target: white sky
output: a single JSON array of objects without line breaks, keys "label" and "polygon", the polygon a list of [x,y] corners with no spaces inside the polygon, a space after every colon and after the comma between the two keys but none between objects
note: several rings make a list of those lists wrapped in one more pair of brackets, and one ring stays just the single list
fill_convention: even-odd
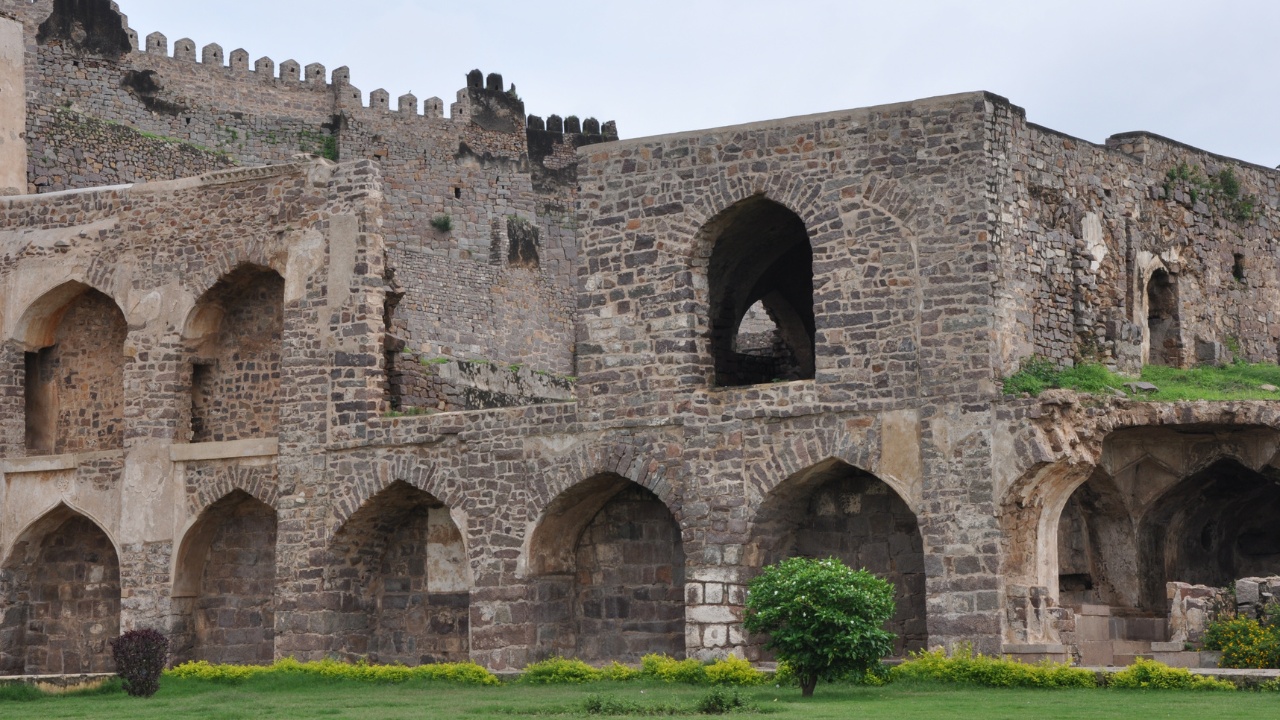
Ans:
[{"label": "white sky", "polygon": [[405,92],[452,101],[470,69],[502,73],[507,83],[515,83],[529,113],[616,119],[622,137],[627,138],[893,102],[973,90],[990,90],[1027,109],[1028,120],[1099,143],[1118,131],[1147,130],[1217,153],[1268,166],[1280,164],[1280,134],[1277,130],[1280,1],[1021,0],[1017,1],[862,0],[650,0],[646,2],[551,0],[528,2],[489,0],[307,0],[287,3],[276,0],[117,0],[141,38],[158,29],[172,42],[190,36],[199,47],[217,41],[227,53],[242,46],[251,56],[350,67],[352,82],[366,94],[382,86],[395,98]]}]

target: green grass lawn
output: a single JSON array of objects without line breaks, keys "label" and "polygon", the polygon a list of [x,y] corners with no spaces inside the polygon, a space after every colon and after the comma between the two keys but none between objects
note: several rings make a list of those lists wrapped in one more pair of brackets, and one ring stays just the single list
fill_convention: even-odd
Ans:
[{"label": "green grass lawn", "polygon": [[[231,720],[241,718],[453,718],[516,718],[532,716],[584,716],[583,703],[592,693],[645,704],[665,703],[690,708],[709,688],[647,681],[597,683],[574,686],[533,686],[514,683],[496,687],[466,686],[443,682],[411,682],[398,685],[278,677],[254,679],[236,686],[201,680],[165,679],[158,694],[150,699],[133,699],[121,692],[90,695],[54,696],[32,701],[0,700],[0,718],[95,718]],[[977,718],[981,720],[1044,718],[1145,720],[1149,718],[1212,719],[1275,717],[1280,708],[1280,693],[1234,692],[985,689],[931,684],[899,683],[879,688],[820,684],[813,699],[803,700],[797,688],[760,687],[740,689],[742,696],[772,718],[890,718],[897,720],[948,718]]]},{"label": "green grass lawn", "polygon": [[[1023,362],[1023,370],[1004,380],[1005,392],[1038,394],[1048,388],[1074,389],[1081,392],[1110,394],[1114,388],[1122,390],[1138,401],[1171,402],[1182,400],[1280,400],[1280,392],[1262,390],[1260,386],[1266,384],[1280,387],[1280,366],[1270,363],[1242,363],[1215,367],[1207,366],[1186,370],[1157,366],[1144,366],[1140,379],[1112,373],[1099,364],[1085,364],[1070,368],[1059,369],[1046,361],[1032,359]],[[1150,383],[1159,388],[1158,392],[1132,394],[1124,385],[1137,379]]]}]

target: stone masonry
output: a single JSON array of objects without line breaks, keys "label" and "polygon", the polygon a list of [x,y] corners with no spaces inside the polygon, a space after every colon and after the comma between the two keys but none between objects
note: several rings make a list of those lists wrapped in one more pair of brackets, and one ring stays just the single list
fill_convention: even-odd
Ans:
[{"label": "stone masonry", "polygon": [[748,584],[763,566],[791,556],[838,557],[896,584],[895,652],[961,645],[1023,658],[1122,662],[1195,644],[1230,583],[1272,594],[1280,566],[1280,404],[1274,401],[1160,403],[1051,390],[1036,398],[1001,395],[1001,380],[1034,356],[1063,365],[1095,360],[1118,370],[1280,359],[1280,173],[1138,131],[1095,144],[1028,123],[1021,108],[986,91],[631,140],[593,118],[533,116],[500,75],[471,71],[453,103],[354,88],[351,73],[153,35],[140,39],[110,0],[0,0],[0,201],[0,674],[109,670],[106,641],[123,629],[154,627],[173,636],[176,658],[261,664],[285,656],[415,663],[467,660],[504,670],[556,655],[631,662],[654,650],[680,657],[770,659],[741,626]]}]

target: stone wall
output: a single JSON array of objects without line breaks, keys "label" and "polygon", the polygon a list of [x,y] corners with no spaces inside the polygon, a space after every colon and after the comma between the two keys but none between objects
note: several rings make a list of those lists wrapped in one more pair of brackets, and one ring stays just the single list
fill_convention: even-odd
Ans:
[{"label": "stone wall", "polygon": [[25,128],[25,48],[22,23],[6,14],[0,16],[0,192],[7,194],[20,193],[24,188],[26,177],[27,150],[21,138]]}]

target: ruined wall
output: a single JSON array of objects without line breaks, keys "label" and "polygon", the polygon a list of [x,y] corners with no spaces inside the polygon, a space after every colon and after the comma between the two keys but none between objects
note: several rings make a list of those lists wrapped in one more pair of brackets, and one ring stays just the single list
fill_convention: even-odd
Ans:
[{"label": "ruined wall", "polygon": [[[1035,355],[1059,362],[1092,358],[1134,374],[1148,361],[1185,367],[1227,361],[1230,346],[1248,361],[1276,360],[1280,325],[1274,310],[1280,299],[1280,269],[1275,260],[1275,214],[1280,203],[1276,171],[1212,154],[1147,133],[1118,134],[1100,146],[1028,123],[1021,108],[1005,105],[997,110],[999,198],[1006,210],[997,229],[1000,360],[1006,375],[1016,369],[1019,358]],[[1173,334],[1165,349],[1150,350],[1156,310],[1147,288],[1156,273],[1168,274],[1176,297]],[[1219,174],[1228,170],[1240,187],[1224,189]]]}]

